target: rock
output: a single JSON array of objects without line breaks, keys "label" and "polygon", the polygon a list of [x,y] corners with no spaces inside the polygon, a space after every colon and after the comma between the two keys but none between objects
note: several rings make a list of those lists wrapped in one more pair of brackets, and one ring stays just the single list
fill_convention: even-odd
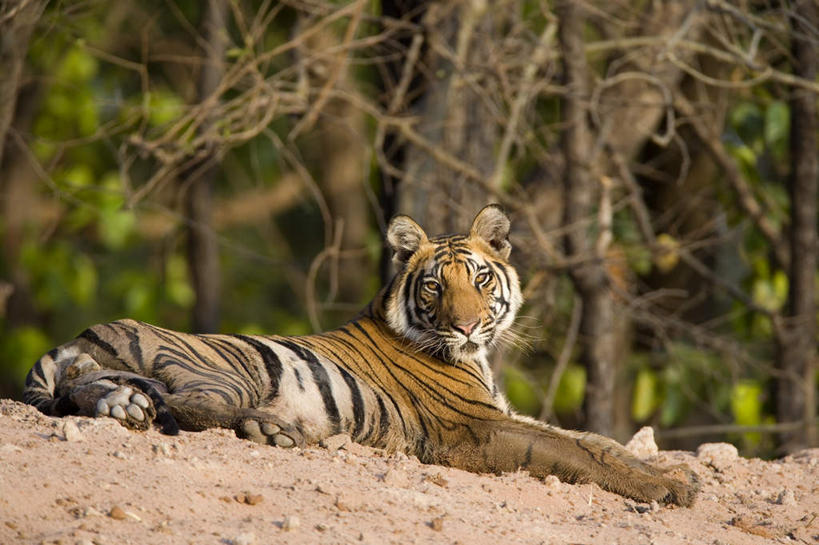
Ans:
[{"label": "rock", "polygon": [[707,443],[699,446],[697,450],[697,458],[703,462],[710,465],[718,471],[722,471],[734,462],[738,457],[738,450],[734,445],[727,443]]},{"label": "rock", "polygon": [[448,488],[448,480],[439,473],[432,473],[434,474],[429,474],[425,476],[425,480],[426,480],[434,484],[443,488]]},{"label": "rock", "polygon": [[152,447],[153,452],[158,455],[162,455],[167,457],[171,457],[171,450],[168,444],[164,442],[158,444],[154,444]]},{"label": "rock", "polygon": [[331,485],[323,483],[316,486],[316,491],[322,494],[333,496],[337,496],[341,491],[340,489]]},{"label": "rock", "polygon": [[127,516],[126,512],[122,508],[118,506],[114,506],[110,511],[108,516],[113,519],[118,520],[124,520]]},{"label": "rock", "polygon": [[76,424],[73,420],[66,420],[63,422],[62,429],[63,437],[65,441],[72,442],[82,441],[84,438],[82,433]]},{"label": "rock", "polygon": [[551,491],[556,491],[560,490],[562,484],[558,477],[554,475],[547,475],[543,480],[544,485]]},{"label": "rock", "polygon": [[786,488],[781,490],[777,496],[775,503],[779,505],[796,505],[796,499],[793,490]]},{"label": "rock", "polygon": [[338,434],[326,438],[321,440],[319,444],[324,448],[332,452],[344,448],[352,442],[351,437],[347,434]]},{"label": "rock", "polygon": [[649,426],[645,426],[636,432],[632,438],[628,442],[625,447],[630,453],[639,458],[647,458],[656,455],[659,450],[654,438],[654,433],[653,428]]},{"label": "rock", "polygon": [[444,519],[444,515],[435,518],[430,521],[429,526],[434,530],[439,532],[443,530]]},{"label": "rock", "polygon": [[235,538],[231,542],[232,545],[255,545],[256,541],[256,537],[254,533],[250,532],[240,534]]},{"label": "rock", "polygon": [[256,505],[262,502],[263,500],[263,496],[259,494],[246,494],[245,497],[245,503],[249,505]]},{"label": "rock", "polygon": [[405,471],[392,468],[386,471],[380,478],[386,485],[401,488],[408,487],[410,483],[409,478]]},{"label": "rock", "polygon": [[300,527],[300,520],[297,516],[293,515],[288,515],[283,520],[281,528],[286,531],[291,531]]}]

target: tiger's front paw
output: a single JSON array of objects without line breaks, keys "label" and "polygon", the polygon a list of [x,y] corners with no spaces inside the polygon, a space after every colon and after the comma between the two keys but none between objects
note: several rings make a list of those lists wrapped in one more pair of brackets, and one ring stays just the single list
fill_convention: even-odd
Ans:
[{"label": "tiger's front paw", "polygon": [[698,478],[694,472],[686,466],[682,465],[660,470],[661,475],[654,475],[644,474],[640,477],[634,477],[618,492],[637,501],[648,503],[655,501],[665,504],[673,504],[687,507],[692,505],[700,486]]},{"label": "tiger's front paw", "polygon": [[300,447],[304,446],[304,440],[300,432],[291,426],[286,425],[278,419],[270,415],[254,411],[253,413],[242,419],[236,431],[238,436],[262,444],[266,444],[285,448]]},{"label": "tiger's front paw", "polygon": [[100,398],[96,404],[95,416],[109,416],[117,420],[124,426],[131,429],[143,430],[147,429],[156,416],[156,411],[150,398],[143,393],[128,386],[119,386]]},{"label": "tiger's front paw", "polygon": [[687,507],[693,504],[701,485],[698,475],[686,465],[682,464],[668,468],[664,471],[665,485],[668,490],[668,494],[661,500],[666,503],[671,503]]}]

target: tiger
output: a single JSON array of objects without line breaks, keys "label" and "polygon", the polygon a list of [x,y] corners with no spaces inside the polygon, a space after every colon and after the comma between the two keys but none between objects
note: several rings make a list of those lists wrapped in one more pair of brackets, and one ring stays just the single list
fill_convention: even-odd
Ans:
[{"label": "tiger", "polygon": [[129,429],[145,430],[155,424],[166,435],[218,427],[233,429],[238,437],[284,448],[305,447],[342,432],[359,444],[416,456],[421,462],[453,467],[477,473],[501,473],[522,470],[539,479],[552,475],[567,483],[596,483],[604,489],[638,501],[691,506],[698,491],[697,475],[685,466],[661,468],[640,460],[614,440],[593,433],[563,429],[514,412],[493,376],[488,357],[491,350],[506,339],[523,301],[518,275],[510,262],[510,220],[501,206],[493,203],[480,210],[467,233],[430,237],[410,216],[398,215],[390,221],[386,234],[397,272],[355,318],[334,330],[303,336],[277,336],[182,333],[127,319],[91,326],[71,341],[44,354],[28,373],[22,398],[48,416],[78,415],[113,418]]}]

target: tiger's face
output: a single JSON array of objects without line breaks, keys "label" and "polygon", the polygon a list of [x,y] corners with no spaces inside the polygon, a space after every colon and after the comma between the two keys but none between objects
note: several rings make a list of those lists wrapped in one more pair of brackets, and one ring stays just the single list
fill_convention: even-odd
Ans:
[{"label": "tiger's face", "polygon": [[509,220],[499,205],[488,205],[477,215],[468,234],[428,238],[419,225],[407,216],[397,216],[390,224],[387,238],[393,249],[400,269],[393,283],[394,287],[386,302],[386,313],[389,324],[396,332],[420,345],[422,349],[451,361],[484,357],[487,349],[502,339],[513,322],[522,300],[517,274],[507,260],[511,249],[508,239]]}]

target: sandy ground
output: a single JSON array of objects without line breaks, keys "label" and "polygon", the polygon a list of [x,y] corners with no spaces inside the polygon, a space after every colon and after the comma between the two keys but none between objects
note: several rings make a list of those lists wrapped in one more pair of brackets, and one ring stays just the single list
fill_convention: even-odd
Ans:
[{"label": "sandy ground", "polygon": [[703,489],[693,509],[638,504],[590,485],[568,485],[552,479],[542,482],[522,473],[492,476],[427,465],[402,455],[390,455],[353,444],[286,450],[252,444],[222,429],[169,437],[155,431],[129,432],[110,419],[49,418],[20,403],[0,399],[0,543],[94,544],[211,543],[215,544],[322,543],[549,544],[692,544],[725,545],[787,543],[819,544],[819,450],[806,451],[772,462],[737,457],[730,445],[704,445],[697,453],[661,452],[652,458],[662,464],[686,462],[702,477]]}]

